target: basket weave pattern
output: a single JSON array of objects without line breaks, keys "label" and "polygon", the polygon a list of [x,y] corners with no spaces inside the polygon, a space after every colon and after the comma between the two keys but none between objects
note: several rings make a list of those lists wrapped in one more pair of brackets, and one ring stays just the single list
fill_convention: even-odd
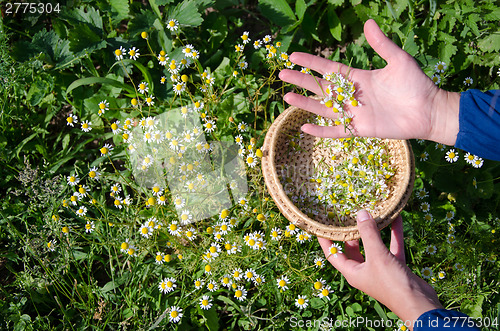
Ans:
[{"label": "basket weave pattern", "polygon": [[[328,160],[334,167],[336,161],[331,161],[331,155],[326,155],[328,151],[319,147],[317,143],[318,138],[305,134],[300,143],[301,153],[289,153],[289,147],[290,137],[300,131],[300,127],[310,118],[314,115],[304,110],[294,107],[290,107],[277,118],[267,132],[263,148],[262,167],[265,183],[270,194],[283,215],[291,222],[300,228],[314,235],[336,241],[346,241],[360,238],[356,225],[355,214],[340,222],[335,218],[329,218],[325,209],[318,206],[318,212],[313,219],[308,216],[293,203],[287,195],[282,183],[280,182],[281,174],[291,168],[296,169],[305,169],[304,174],[294,171],[292,183],[283,183],[287,185],[308,185],[307,174],[309,169],[313,169],[319,160]],[[408,142],[403,140],[394,140],[384,139],[381,143],[385,143],[391,156],[391,166],[396,172],[389,184],[390,192],[387,199],[376,204],[375,209],[371,211],[379,229],[386,227],[394,220],[404,207],[412,193],[415,174],[413,153]]]}]

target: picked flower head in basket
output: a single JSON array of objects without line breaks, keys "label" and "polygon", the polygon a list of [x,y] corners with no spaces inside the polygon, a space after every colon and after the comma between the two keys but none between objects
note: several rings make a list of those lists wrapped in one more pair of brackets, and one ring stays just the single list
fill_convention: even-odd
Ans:
[{"label": "picked flower head in basket", "polygon": [[[328,83],[320,98],[320,103],[333,111],[331,119],[312,114],[296,107],[290,107],[277,118],[267,133],[264,145],[265,156],[262,160],[263,173],[269,192],[285,217],[299,227],[313,234],[333,240],[349,240],[360,238],[356,225],[355,214],[361,209],[367,209],[372,213],[380,228],[387,226],[395,219],[406,203],[411,194],[414,177],[413,155],[407,141],[372,138],[354,137],[355,112],[362,111],[361,103],[355,98],[356,88],[354,83],[339,73],[328,73],[322,76]],[[351,133],[351,137],[336,139],[315,137],[301,131],[301,126],[306,123],[311,123],[322,126],[342,126]]]}]

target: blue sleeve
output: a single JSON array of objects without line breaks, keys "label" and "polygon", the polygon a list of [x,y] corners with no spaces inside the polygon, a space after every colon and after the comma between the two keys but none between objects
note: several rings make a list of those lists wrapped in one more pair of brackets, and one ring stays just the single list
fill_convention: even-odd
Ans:
[{"label": "blue sleeve", "polygon": [[459,112],[459,131],[456,141],[455,146],[472,154],[477,155],[483,158],[500,161],[500,90],[492,90],[484,92],[473,89],[461,93]]},{"label": "blue sleeve", "polygon": [[474,320],[467,315],[458,311],[442,309],[434,309],[422,314],[414,324],[413,331],[442,330],[458,331],[462,330],[473,331],[480,331],[474,322]]}]

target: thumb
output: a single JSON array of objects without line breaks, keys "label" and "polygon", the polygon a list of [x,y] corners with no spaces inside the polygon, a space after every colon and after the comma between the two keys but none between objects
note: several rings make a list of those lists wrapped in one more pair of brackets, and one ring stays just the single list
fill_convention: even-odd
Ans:
[{"label": "thumb", "polygon": [[365,210],[360,210],[357,214],[357,225],[363,244],[367,262],[371,259],[375,259],[379,256],[385,254],[388,250],[384,244],[381,238],[379,230],[375,221],[369,212]]},{"label": "thumb", "polygon": [[365,36],[368,42],[373,49],[385,60],[389,63],[393,62],[403,55],[404,56],[408,54],[404,51],[383,33],[377,23],[372,19],[365,22],[364,29]]}]

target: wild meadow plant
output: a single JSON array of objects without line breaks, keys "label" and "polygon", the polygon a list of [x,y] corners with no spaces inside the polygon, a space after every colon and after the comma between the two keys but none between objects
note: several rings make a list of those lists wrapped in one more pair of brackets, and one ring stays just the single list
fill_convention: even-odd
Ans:
[{"label": "wild meadow plant", "polygon": [[[264,187],[260,168],[261,148],[267,127],[285,107],[281,98],[288,87],[275,78],[282,68],[295,68],[289,60],[287,38],[272,31],[257,34],[243,24],[224,41],[232,51],[208,50],[210,43],[200,42],[199,31],[185,23],[202,17],[197,13],[187,18],[181,14],[196,9],[193,0],[180,3],[163,19],[164,32],[148,12],[139,12],[129,27],[129,39],[117,37],[114,30],[104,44],[103,12],[82,6],[61,18],[82,29],[37,32],[32,45],[48,45],[41,55],[22,43],[35,58],[32,67],[40,71],[25,97],[30,108],[50,105],[58,135],[53,148],[77,152],[63,155],[52,164],[34,164],[28,157],[19,164],[15,178],[19,189],[7,191],[24,204],[2,207],[2,229],[6,229],[3,239],[17,249],[5,258],[16,263],[2,292],[2,318],[9,329],[287,329],[298,325],[300,329],[328,327],[328,322],[361,318],[391,322],[392,331],[402,323],[376,301],[347,285],[344,278],[327,263],[315,238],[284,219]],[[418,170],[414,194],[403,214],[407,260],[412,270],[434,285],[444,305],[498,324],[498,164],[447,146],[424,141],[412,141]],[[499,87],[482,83],[475,70],[460,67],[452,57],[454,42],[429,50],[430,60],[418,52],[427,47],[425,37],[451,41],[451,25],[439,32],[437,24],[413,30],[420,6],[377,10],[380,6],[364,3],[347,7],[343,19],[360,23],[370,12],[391,28],[406,50],[417,57],[428,76],[443,88]],[[354,180],[349,172],[390,178],[392,170],[382,162],[378,170],[366,169],[373,148],[370,140],[323,141],[334,148],[358,149],[344,166],[339,183],[349,199],[351,185],[363,183]],[[331,58],[365,68],[377,66],[381,59],[369,60],[359,41],[347,45],[345,60],[336,51]],[[340,21],[334,6],[326,11],[326,27],[337,40]],[[307,26],[313,10],[299,1],[293,18]],[[61,71],[81,62],[81,73],[67,76],[48,71]],[[51,147],[37,141],[32,148],[47,159]],[[224,20],[205,17],[215,27],[210,38],[222,38],[216,28]],[[323,101],[326,106],[341,111],[327,90]],[[109,21],[117,26],[124,15],[115,5],[110,13],[118,16]],[[409,12],[409,24],[403,25],[392,17]],[[325,37],[320,32],[304,29],[312,41]],[[349,113],[340,124],[318,119],[324,125],[350,125]],[[262,1],[262,11],[274,13],[272,1]],[[342,243],[330,246],[330,254],[342,254]],[[91,63],[97,49],[104,52],[101,63]],[[328,192],[331,188],[318,177],[315,185]],[[62,95],[65,106],[56,108],[53,99]],[[62,80],[67,85],[45,95]],[[359,198],[364,192],[362,187],[351,187]],[[492,6],[482,6],[491,21]],[[9,147],[1,136],[0,146]],[[444,17],[451,20],[450,7]]]}]

